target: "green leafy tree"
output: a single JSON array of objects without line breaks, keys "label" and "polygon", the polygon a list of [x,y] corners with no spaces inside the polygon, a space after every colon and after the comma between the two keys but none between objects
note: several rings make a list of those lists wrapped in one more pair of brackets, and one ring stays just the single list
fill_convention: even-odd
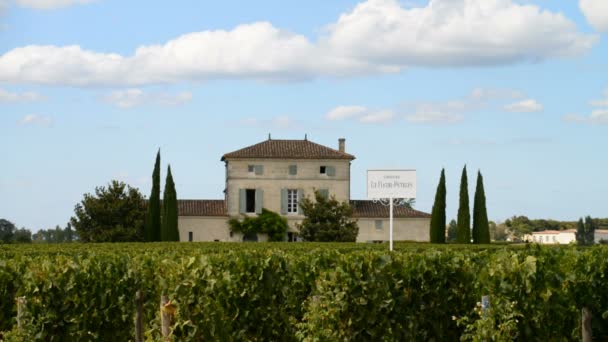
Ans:
[{"label": "green leafy tree", "polygon": [[70,222],[83,242],[108,242],[143,241],[143,232],[146,213],[146,205],[145,200],[139,191],[119,181],[114,180],[106,187],[96,187],[94,194],[85,194],[83,200],[75,206],[75,216],[71,218]]},{"label": "green leafy tree", "polygon": [[489,225],[487,213],[485,193],[483,183],[483,178],[480,172],[478,170],[477,184],[475,193],[473,215],[473,241],[477,244],[486,244],[490,243],[490,238]]},{"label": "green leafy tree", "polygon": [[254,234],[268,234],[268,241],[283,241],[285,240],[288,227],[287,219],[272,211],[263,208],[261,213],[256,216],[244,216],[242,220],[235,218],[231,218],[228,223],[232,232],[242,233],[245,236],[250,236]]},{"label": "green leafy tree", "polygon": [[575,238],[578,245],[585,245],[585,225],[583,219],[584,218],[580,218],[577,224],[577,229],[575,234]]},{"label": "green leafy tree", "polygon": [[15,225],[11,222],[5,219],[0,219],[0,243],[10,243],[13,241],[14,235],[16,229]]},{"label": "green leafy tree", "polygon": [[507,232],[507,228],[505,224],[504,223],[500,223],[498,224],[492,221],[491,220],[489,224],[490,228],[491,239],[495,241],[506,241],[508,236]]},{"label": "green leafy tree", "polygon": [[67,242],[73,242],[75,237],[74,231],[73,231],[70,223],[68,222],[65,229],[65,235],[64,233],[65,238],[64,241]]},{"label": "green leafy tree", "polygon": [[32,241],[32,235],[31,231],[23,227],[19,229],[16,229],[14,233],[13,240],[16,243],[31,243]]},{"label": "green leafy tree", "polygon": [[327,199],[321,192],[315,190],[314,195],[315,201],[307,197],[300,201],[299,205],[306,218],[298,226],[302,238],[306,241],[329,242],[355,242],[357,237],[359,228],[356,220],[352,218],[353,210],[348,202],[340,202],[336,200],[334,195]]},{"label": "green leafy tree", "polygon": [[449,242],[453,242],[457,241],[457,221],[453,219],[452,219],[448,225],[447,234],[447,241]]},{"label": "green leafy tree", "polygon": [[430,226],[430,243],[445,243],[446,215],[446,195],[445,172],[442,168],[440,179],[437,188],[436,192],[435,201],[432,210]]},{"label": "green leafy tree", "polygon": [[530,219],[525,216],[514,216],[504,222],[509,232],[514,238],[517,241],[521,241],[525,235],[527,235],[533,232],[533,226]]},{"label": "green leafy tree", "polygon": [[457,219],[458,217],[457,226],[457,239],[458,243],[467,244],[471,242],[470,212],[469,204],[468,183],[466,164],[463,169],[461,178],[460,187],[459,207],[458,212]]},{"label": "green leafy tree", "polygon": [[179,241],[178,220],[178,216],[177,197],[174,183],[171,171],[170,164],[168,168],[163,197],[163,201],[162,205],[163,213],[161,220],[161,241]]},{"label": "green leafy tree", "polygon": [[150,197],[148,203],[147,214],[145,222],[145,241],[161,241],[161,215],[160,192],[160,148],[157,153],[156,159],[152,176],[152,187]]}]

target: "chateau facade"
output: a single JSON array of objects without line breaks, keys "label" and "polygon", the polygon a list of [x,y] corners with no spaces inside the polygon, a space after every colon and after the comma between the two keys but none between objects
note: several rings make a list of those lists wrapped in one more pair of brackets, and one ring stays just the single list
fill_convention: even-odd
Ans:
[{"label": "chateau facade", "polygon": [[[334,196],[339,201],[349,201],[353,209],[359,227],[358,242],[389,241],[389,208],[367,200],[352,200],[350,194],[351,162],[356,158],[346,152],[345,139],[339,139],[337,150],[306,140],[272,140],[273,138],[223,155],[221,159],[225,164],[225,182],[224,199],[212,200],[178,200],[178,225],[181,241],[242,241],[245,237],[240,234],[231,233],[227,222],[231,217],[255,216],[264,208],[279,213],[288,220],[289,226],[286,241],[298,241],[298,225],[304,218],[297,201],[305,197],[313,197],[315,190],[319,190],[324,196]],[[429,241],[430,215],[416,210],[395,206],[394,211],[394,240]],[[252,238],[263,242],[266,237],[262,235]]]}]

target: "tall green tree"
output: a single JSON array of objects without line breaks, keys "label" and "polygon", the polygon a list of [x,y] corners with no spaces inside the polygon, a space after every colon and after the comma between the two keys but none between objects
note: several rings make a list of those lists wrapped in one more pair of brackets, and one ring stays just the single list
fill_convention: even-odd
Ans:
[{"label": "tall green tree", "polygon": [[445,172],[442,168],[440,179],[437,188],[436,192],[435,201],[432,210],[430,226],[430,243],[445,243],[446,217],[446,195]]},{"label": "tall green tree", "polygon": [[178,220],[178,216],[177,197],[170,165],[168,167],[163,198],[161,226],[161,241],[179,241]]},{"label": "tall green tree", "polygon": [[145,228],[145,232],[144,236],[146,241],[161,241],[161,216],[160,193],[160,148],[157,153],[156,159],[152,176],[152,187],[148,205]]},{"label": "tall green tree", "polygon": [[486,244],[490,243],[489,223],[487,214],[485,193],[483,183],[483,179],[482,174],[478,171],[476,188],[474,200],[473,219],[473,242],[476,244]]},{"label": "tall green tree", "polygon": [[453,219],[449,222],[447,230],[447,242],[456,242],[457,240],[457,221]]},{"label": "tall green tree", "polygon": [[458,211],[457,220],[457,243],[467,244],[471,242],[470,214],[469,201],[467,169],[466,171],[466,164],[463,169],[461,178],[460,187],[459,207]]},{"label": "tall green tree", "polygon": [[585,219],[585,244],[588,245],[593,245],[595,242],[595,236],[596,224],[594,220],[589,216],[588,215]]},{"label": "tall green tree", "polygon": [[[146,209],[145,199],[137,189],[129,186],[122,182],[114,180],[106,187],[96,187],[95,194],[85,194],[83,200],[75,206],[75,216],[70,219],[71,226],[75,229],[81,241],[86,242],[113,242],[142,241]],[[51,229],[53,234],[49,234],[50,237],[57,231]]]}]

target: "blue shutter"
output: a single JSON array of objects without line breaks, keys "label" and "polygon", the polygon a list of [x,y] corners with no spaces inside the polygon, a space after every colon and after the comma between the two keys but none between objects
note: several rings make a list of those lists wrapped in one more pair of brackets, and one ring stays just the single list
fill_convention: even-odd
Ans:
[{"label": "blue shutter", "polygon": [[258,188],[255,192],[255,211],[258,215],[259,214],[262,212],[263,204],[263,190]]},{"label": "blue shutter", "polygon": [[297,206],[298,214],[303,214],[302,210],[300,206],[300,202],[304,197],[304,190],[302,189],[298,189],[297,192]]},{"label": "blue shutter", "polygon": [[326,171],[327,175],[332,177],[335,176],[336,170],[335,172],[335,167],[331,166],[327,166],[326,169]]},{"label": "blue shutter", "polygon": [[255,168],[255,174],[258,175],[263,175],[263,165],[255,165],[254,170]]},{"label": "blue shutter", "polygon": [[297,165],[289,165],[289,175],[297,175]]},{"label": "blue shutter", "polygon": [[329,190],[327,189],[320,189],[318,190],[320,194],[320,195],[326,199],[329,199]]},{"label": "blue shutter", "polygon": [[239,189],[239,213],[244,214],[246,211],[246,189]]}]

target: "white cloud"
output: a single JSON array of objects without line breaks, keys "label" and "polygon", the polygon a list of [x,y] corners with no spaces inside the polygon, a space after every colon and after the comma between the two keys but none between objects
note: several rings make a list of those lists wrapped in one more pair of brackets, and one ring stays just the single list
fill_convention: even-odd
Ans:
[{"label": "white cloud", "polygon": [[333,121],[338,120],[342,120],[360,116],[366,112],[368,108],[361,106],[339,106],[329,111],[326,115],[326,119]]},{"label": "white cloud", "polygon": [[29,114],[27,115],[26,115],[16,123],[20,124],[18,125],[27,126],[41,126],[48,127],[52,126],[53,122],[53,121],[51,117],[37,114]]},{"label": "white cloud", "polygon": [[364,123],[384,123],[392,121],[395,115],[392,110],[380,110],[376,111],[371,111],[366,113],[359,118],[359,122]]},{"label": "white cloud", "polygon": [[13,92],[0,88],[0,103],[5,102],[32,102],[41,100],[44,98],[36,92],[23,92],[21,93]]},{"label": "white cloud", "polygon": [[591,106],[598,107],[608,107],[608,88],[606,89],[605,89],[603,94],[604,96],[604,98],[599,100],[594,100],[590,102]]},{"label": "white cloud", "polygon": [[608,1],[604,0],[579,0],[579,6],[581,10],[587,19],[587,21],[599,31],[608,31]]},{"label": "white cloud", "polygon": [[20,6],[30,8],[42,10],[51,9],[61,8],[70,6],[75,5],[86,4],[92,2],[96,0],[16,0],[15,2]]},{"label": "white cloud", "polygon": [[122,108],[129,108],[141,105],[151,104],[167,106],[179,105],[188,102],[192,99],[192,92],[183,92],[175,94],[159,92],[157,93],[147,93],[140,89],[136,88],[131,88],[129,89],[121,90],[112,92],[103,98],[104,102]]},{"label": "white cloud", "polygon": [[415,112],[416,113],[406,116],[406,120],[411,123],[430,124],[451,124],[460,122],[464,120],[464,115],[456,113],[444,112],[421,108]]},{"label": "white cloud", "polygon": [[563,116],[562,119],[567,122],[597,124],[601,125],[608,124],[608,108],[604,109],[593,110],[590,116],[586,117],[581,115],[575,114],[571,114]]},{"label": "white cloud", "polygon": [[334,51],[371,62],[384,65],[403,66],[462,66],[499,65],[527,61],[540,61],[556,57],[575,56],[585,52],[598,40],[598,36],[579,33],[574,23],[561,14],[543,10],[534,5],[519,5],[510,0],[431,0],[425,7],[405,8],[396,0],[369,0],[357,5],[350,13],[342,14],[336,24],[330,25],[326,43]]},{"label": "white cloud", "polygon": [[333,121],[353,119],[363,123],[384,123],[392,121],[396,114],[391,110],[385,109],[377,110],[373,110],[363,106],[339,106],[327,112],[325,116],[327,120]]},{"label": "white cloud", "polygon": [[543,111],[543,105],[533,99],[526,99],[521,101],[514,103],[506,105],[504,108],[506,111],[520,113],[526,113],[539,112]]},{"label": "white cloud", "polygon": [[432,0],[424,7],[404,8],[395,0],[369,0],[359,4],[351,11],[340,16],[336,23],[329,24],[326,32],[314,42],[302,35],[277,28],[266,21],[240,25],[230,30],[211,30],[185,34],[160,45],[139,46],[131,56],[85,50],[78,46],[29,45],[13,49],[0,56],[0,82],[80,86],[114,85],[127,86],[209,80],[214,79],[301,80],[319,77],[336,77],[398,72],[404,68],[420,66],[433,67],[501,65],[578,55],[588,51],[597,40],[597,36],[578,32],[574,23],[560,14],[541,9],[533,5],[518,5],[509,0]]}]

